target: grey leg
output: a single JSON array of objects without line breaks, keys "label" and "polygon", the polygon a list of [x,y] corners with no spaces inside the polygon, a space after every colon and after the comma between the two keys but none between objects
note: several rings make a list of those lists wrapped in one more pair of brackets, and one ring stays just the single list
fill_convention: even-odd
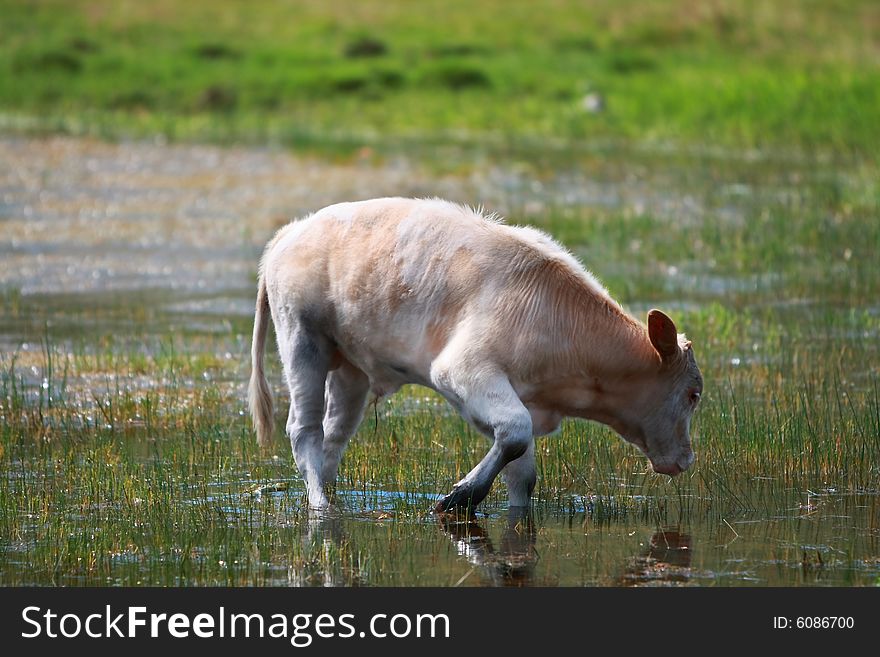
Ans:
[{"label": "grey leg", "polygon": [[486,497],[495,478],[507,464],[525,455],[533,444],[531,416],[521,402],[504,374],[490,369],[484,365],[469,372],[438,372],[434,382],[438,389],[458,400],[463,411],[476,426],[491,427],[494,442],[489,451],[476,467],[468,473],[436,507],[437,512],[446,512],[456,509],[473,509]]},{"label": "grey leg", "polygon": [[507,484],[509,504],[510,508],[529,507],[532,493],[534,489],[537,477],[535,458],[535,440],[532,439],[526,451],[523,455],[507,464],[503,472],[503,476]]},{"label": "grey leg", "polygon": [[334,487],[337,477],[338,467],[345,449],[350,439],[356,431],[363,417],[369,386],[369,379],[361,370],[345,361],[339,368],[330,372],[327,381],[325,399],[325,413],[323,421],[324,434],[323,445],[322,483],[325,489]]},{"label": "grey leg", "polygon": [[328,373],[329,347],[325,339],[310,332],[301,325],[294,328],[288,344],[282,353],[291,400],[287,429],[297,467],[306,484],[310,506],[314,508],[327,508],[328,502],[321,485],[321,477],[323,457],[323,427],[325,382]]}]

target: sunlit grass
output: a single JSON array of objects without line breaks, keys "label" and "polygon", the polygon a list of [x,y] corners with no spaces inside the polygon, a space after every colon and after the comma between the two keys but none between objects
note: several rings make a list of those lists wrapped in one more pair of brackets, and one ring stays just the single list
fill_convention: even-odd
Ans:
[{"label": "sunlit grass", "polygon": [[[558,2],[540,6],[528,2],[430,3],[415,13],[407,2],[279,3],[254,9],[245,1],[125,4],[80,1],[5,2],[4,23],[8,37],[0,42],[0,124],[5,130],[83,133],[115,138],[161,135],[171,139],[268,142],[347,155],[365,145],[391,151],[397,138],[431,142],[440,135],[472,144],[555,138],[565,143],[635,142],[813,152],[873,160],[877,150],[876,112],[880,75],[872,26],[877,24],[876,8],[872,2],[820,3],[784,2],[758,7],[746,0],[727,0],[696,8],[685,2]],[[599,112],[586,109],[585,99],[591,93],[602,99]]]}]

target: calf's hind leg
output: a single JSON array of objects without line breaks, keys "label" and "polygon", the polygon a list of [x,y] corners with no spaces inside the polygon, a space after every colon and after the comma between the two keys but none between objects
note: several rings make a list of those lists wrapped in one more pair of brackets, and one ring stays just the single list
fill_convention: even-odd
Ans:
[{"label": "calf's hind leg", "polygon": [[314,508],[327,508],[328,502],[322,487],[323,449],[324,434],[322,420],[324,415],[325,387],[332,348],[328,341],[319,334],[308,329],[300,323],[290,331],[290,341],[286,344],[278,340],[291,399],[287,428],[295,461],[307,488],[309,505]]},{"label": "calf's hind leg", "polygon": [[361,422],[369,389],[369,380],[365,373],[347,361],[343,362],[338,368],[330,372],[327,381],[325,399],[325,413],[323,423],[324,440],[323,445],[322,483],[325,490],[333,488],[337,477],[338,467],[345,448]]}]

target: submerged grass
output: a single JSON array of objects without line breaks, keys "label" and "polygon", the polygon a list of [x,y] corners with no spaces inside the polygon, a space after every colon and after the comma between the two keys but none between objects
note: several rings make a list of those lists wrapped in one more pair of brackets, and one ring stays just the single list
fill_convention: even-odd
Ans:
[{"label": "submerged grass", "polygon": [[[7,363],[2,378],[0,533],[4,538],[0,569],[3,584],[252,585],[288,583],[387,584],[449,584],[447,568],[424,569],[425,558],[448,559],[429,512],[433,500],[482,455],[486,442],[433,398],[415,390],[378,405],[378,421],[367,419],[347,454],[340,476],[338,499],[347,521],[309,518],[293,463],[279,440],[277,456],[258,452],[237,393],[212,383],[189,387],[180,382],[201,374],[184,360],[164,369],[161,391],[137,390],[137,380],[123,378],[91,400],[48,375],[65,357],[49,346],[35,383]],[[648,473],[645,461],[602,427],[567,421],[558,437],[541,441],[536,510],[557,518],[574,518],[593,527],[714,525],[752,517],[810,523],[827,511],[854,519],[878,514],[880,388],[875,377],[866,387],[840,386],[838,380],[765,383],[756,400],[756,378],[766,376],[766,367],[754,366],[749,374],[711,389],[696,420],[699,460],[695,470],[674,482]],[[484,506],[491,517],[503,508],[503,486],[496,486]],[[869,534],[852,538],[853,553],[864,557],[877,539]],[[266,482],[287,482],[262,495],[253,491]],[[68,376],[79,376],[67,358]],[[391,543],[378,550],[377,539]]]}]

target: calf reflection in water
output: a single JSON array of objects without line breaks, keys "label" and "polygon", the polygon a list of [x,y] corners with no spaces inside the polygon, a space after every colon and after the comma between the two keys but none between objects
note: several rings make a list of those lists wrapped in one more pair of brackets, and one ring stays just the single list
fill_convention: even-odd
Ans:
[{"label": "calf reflection in water", "polygon": [[301,539],[302,550],[300,558],[288,566],[288,585],[299,587],[349,587],[363,585],[364,575],[359,567],[358,552],[344,530],[344,517],[335,509],[331,511],[318,512],[309,509],[307,519],[307,531],[302,534]]},{"label": "calf reflection in water", "polygon": [[661,529],[654,533],[642,554],[629,559],[624,573],[619,580],[620,586],[654,586],[687,585],[691,580],[691,536],[674,529]]},{"label": "calf reflection in water", "polygon": [[459,554],[466,558],[474,567],[453,584],[462,585],[476,572],[482,585],[501,587],[522,587],[534,585],[535,568],[538,558],[535,546],[537,532],[534,520],[525,508],[511,509],[497,549],[485,529],[473,518],[464,519],[454,514],[438,514],[438,522],[442,530],[455,544]]}]

